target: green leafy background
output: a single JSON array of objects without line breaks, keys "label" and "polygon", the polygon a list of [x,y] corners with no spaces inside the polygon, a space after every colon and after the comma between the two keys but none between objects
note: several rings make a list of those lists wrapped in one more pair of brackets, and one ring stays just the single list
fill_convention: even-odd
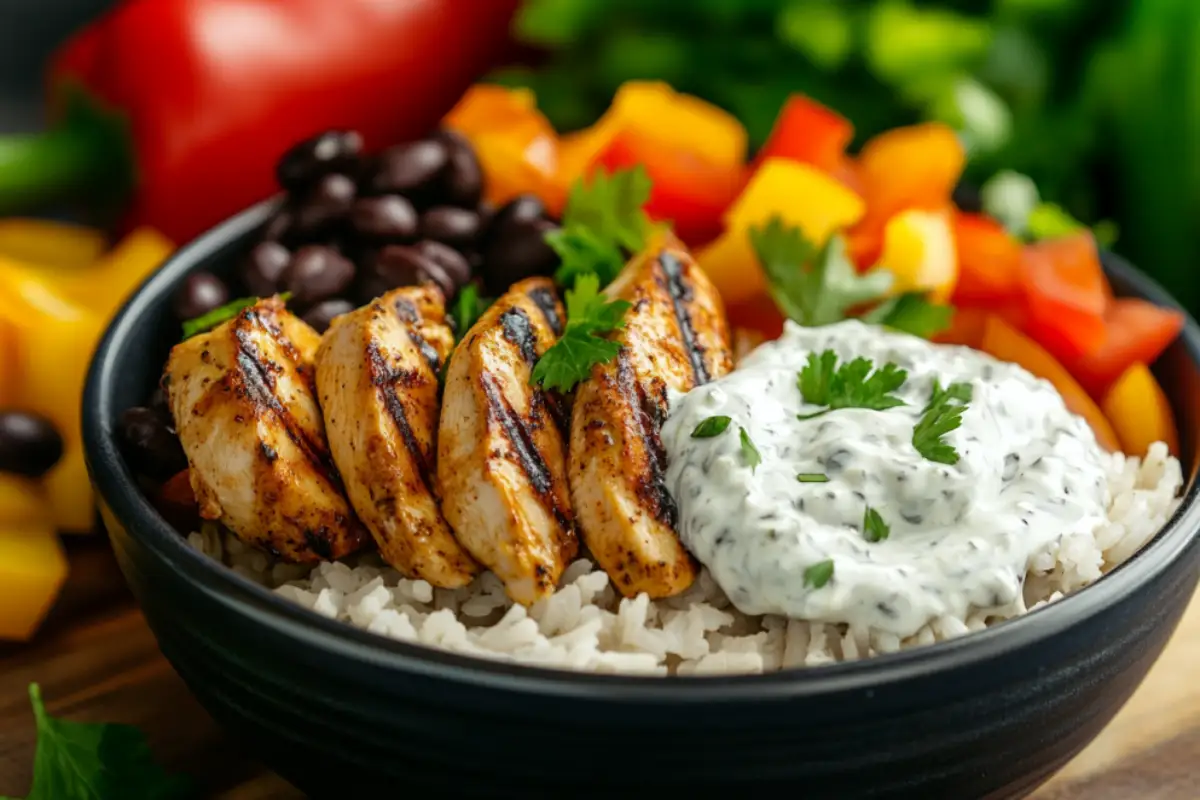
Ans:
[{"label": "green leafy background", "polygon": [[923,119],[940,119],[960,129],[971,153],[968,178],[977,186],[1004,167],[1033,177],[1043,196],[1085,222],[1115,221],[1119,236],[1114,248],[1155,276],[1193,310],[1200,310],[1200,285],[1191,279],[1200,258],[1200,64],[1200,0],[643,0],[527,0],[515,26],[518,38],[539,52],[529,66],[505,68],[492,79],[533,88],[550,119],[564,131],[586,126],[599,116],[623,80],[659,78],[728,109],[745,122],[753,146],[762,143],[785,96],[801,91],[837,108],[857,125],[857,145],[874,132]]}]

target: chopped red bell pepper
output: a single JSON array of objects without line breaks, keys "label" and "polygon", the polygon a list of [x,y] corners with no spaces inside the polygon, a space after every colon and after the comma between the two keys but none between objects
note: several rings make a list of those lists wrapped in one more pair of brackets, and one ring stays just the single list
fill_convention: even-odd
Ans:
[{"label": "chopped red bell pepper", "polygon": [[1094,239],[1089,231],[1025,246],[1021,263],[1021,275],[1029,313],[1026,332],[1060,360],[1076,359],[1096,351],[1103,342],[1105,335],[1104,316],[1107,304],[1108,290]]},{"label": "chopped red bell pepper", "polygon": [[850,122],[829,108],[801,94],[793,94],[784,104],[765,143],[755,158],[755,168],[767,158],[780,157],[808,163],[828,173],[834,173],[841,167],[846,149],[853,137],[854,129]]},{"label": "chopped red bell pepper", "polygon": [[1022,293],[1021,272],[1022,250],[1020,244],[995,220],[983,215],[959,212],[954,215],[953,225],[959,268],[958,278],[952,299],[954,305],[994,305],[1016,299]]},{"label": "chopped red bell pepper", "polygon": [[180,243],[274,191],[274,162],[292,143],[333,127],[360,131],[369,149],[419,137],[430,130],[478,75],[504,54],[509,21],[519,0],[426,0],[422,2],[381,2],[373,0],[127,0],[67,43],[53,61],[48,92],[57,123],[47,134],[0,141],[0,213],[60,199],[107,196],[125,202],[127,226],[149,224]]},{"label": "chopped red bell pepper", "polygon": [[1112,301],[1104,316],[1104,334],[1102,343],[1095,351],[1077,359],[1063,361],[1066,367],[1093,398],[1102,399],[1111,385],[1134,363],[1152,364],[1177,337],[1184,326],[1184,315],[1176,310],[1161,307],[1140,299],[1123,298]]}]

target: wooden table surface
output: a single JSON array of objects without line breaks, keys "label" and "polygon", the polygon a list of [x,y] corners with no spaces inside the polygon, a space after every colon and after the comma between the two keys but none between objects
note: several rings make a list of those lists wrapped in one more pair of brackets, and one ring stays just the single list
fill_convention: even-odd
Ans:
[{"label": "wooden table surface", "polygon": [[[169,769],[194,775],[208,797],[232,800],[303,797],[300,793],[235,749],[191,696],[162,656],[123,582],[104,538],[91,537],[68,542],[72,568],[71,582],[38,637],[30,645],[0,645],[0,796],[25,796],[29,786],[35,743],[34,726],[27,696],[27,684],[39,682],[50,713],[80,721],[130,723],[146,731],[159,758]],[[1200,601],[1194,601],[1169,647],[1137,694],[1096,741],[1033,797],[1039,800],[1193,800],[1200,798],[1200,685],[1191,671],[1200,663]]]}]

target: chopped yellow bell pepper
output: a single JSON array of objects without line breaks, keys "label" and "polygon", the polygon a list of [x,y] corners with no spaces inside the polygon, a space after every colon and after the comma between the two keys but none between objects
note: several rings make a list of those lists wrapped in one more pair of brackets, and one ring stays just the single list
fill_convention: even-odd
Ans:
[{"label": "chopped yellow bell pepper", "polygon": [[26,641],[32,637],[56,599],[68,572],[68,562],[51,524],[46,522],[38,524],[0,524],[0,639]]},{"label": "chopped yellow bell pepper", "polygon": [[106,248],[106,240],[103,232],[92,228],[66,223],[36,219],[10,218],[0,220],[0,255],[27,263],[59,268],[74,268],[85,267],[99,258]]},{"label": "chopped yellow bell pepper", "polygon": [[718,166],[741,166],[745,160],[747,148],[747,134],[743,125],[735,116],[700,98],[677,92],[666,83],[655,81],[627,81],[619,87],[609,108],[593,128],[599,130],[620,129],[630,120],[642,126],[667,116],[672,127],[673,142],[679,149],[695,155],[706,163]]},{"label": "chopped yellow bell pepper", "polygon": [[0,530],[53,525],[46,494],[39,483],[21,476],[7,473],[0,473]]},{"label": "chopped yellow bell pepper", "polygon": [[1144,456],[1151,444],[1160,441],[1165,442],[1172,453],[1179,454],[1178,433],[1170,405],[1164,392],[1148,367],[1142,363],[1133,363],[1107,392],[1101,404],[1101,408],[1115,430],[1123,451],[1129,455]]},{"label": "chopped yellow bell pepper", "polygon": [[174,245],[161,234],[150,228],[140,228],[133,231],[91,267],[58,276],[47,281],[61,289],[63,294],[86,308],[96,312],[107,322],[133,291],[160,266],[174,250]]},{"label": "chopped yellow bell pepper", "polygon": [[43,480],[55,526],[61,533],[78,534],[87,534],[95,531],[95,497],[87,470],[81,440],[69,440],[65,442],[64,455]]},{"label": "chopped yellow bell pepper", "polygon": [[882,252],[876,267],[891,272],[894,276],[892,291],[897,294],[909,292],[924,292],[929,294],[931,300],[938,303],[946,303],[954,290],[959,272],[953,231],[949,214],[945,211],[926,211],[913,209],[895,215],[886,225]]}]

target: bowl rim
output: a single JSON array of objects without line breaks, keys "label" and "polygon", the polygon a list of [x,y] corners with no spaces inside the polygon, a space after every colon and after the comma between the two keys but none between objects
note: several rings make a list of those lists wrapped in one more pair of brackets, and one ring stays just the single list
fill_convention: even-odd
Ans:
[{"label": "bowl rim", "polygon": [[[567,699],[686,704],[811,697],[833,693],[864,691],[992,659],[1054,636],[1113,605],[1166,572],[1200,537],[1200,480],[1185,480],[1186,491],[1176,512],[1157,533],[1130,558],[1095,583],[1036,610],[958,638],[860,660],[747,675],[665,676],[589,673],[465,655],[381,636],[322,616],[280,596],[197,551],[162,518],[143,493],[119,452],[112,423],[122,409],[115,408],[113,393],[135,324],[143,313],[166,302],[178,280],[239,243],[265,222],[279,202],[275,197],[244,210],[178,250],[136,290],[111,321],[94,354],[83,397],[83,440],[88,468],[97,496],[129,533],[168,569],[220,604],[315,651],[387,669],[480,688]],[[1184,311],[1162,287],[1120,257],[1105,253],[1106,270],[1152,303]],[[1200,328],[1187,312],[1180,339],[1190,359],[1200,368]]]}]

